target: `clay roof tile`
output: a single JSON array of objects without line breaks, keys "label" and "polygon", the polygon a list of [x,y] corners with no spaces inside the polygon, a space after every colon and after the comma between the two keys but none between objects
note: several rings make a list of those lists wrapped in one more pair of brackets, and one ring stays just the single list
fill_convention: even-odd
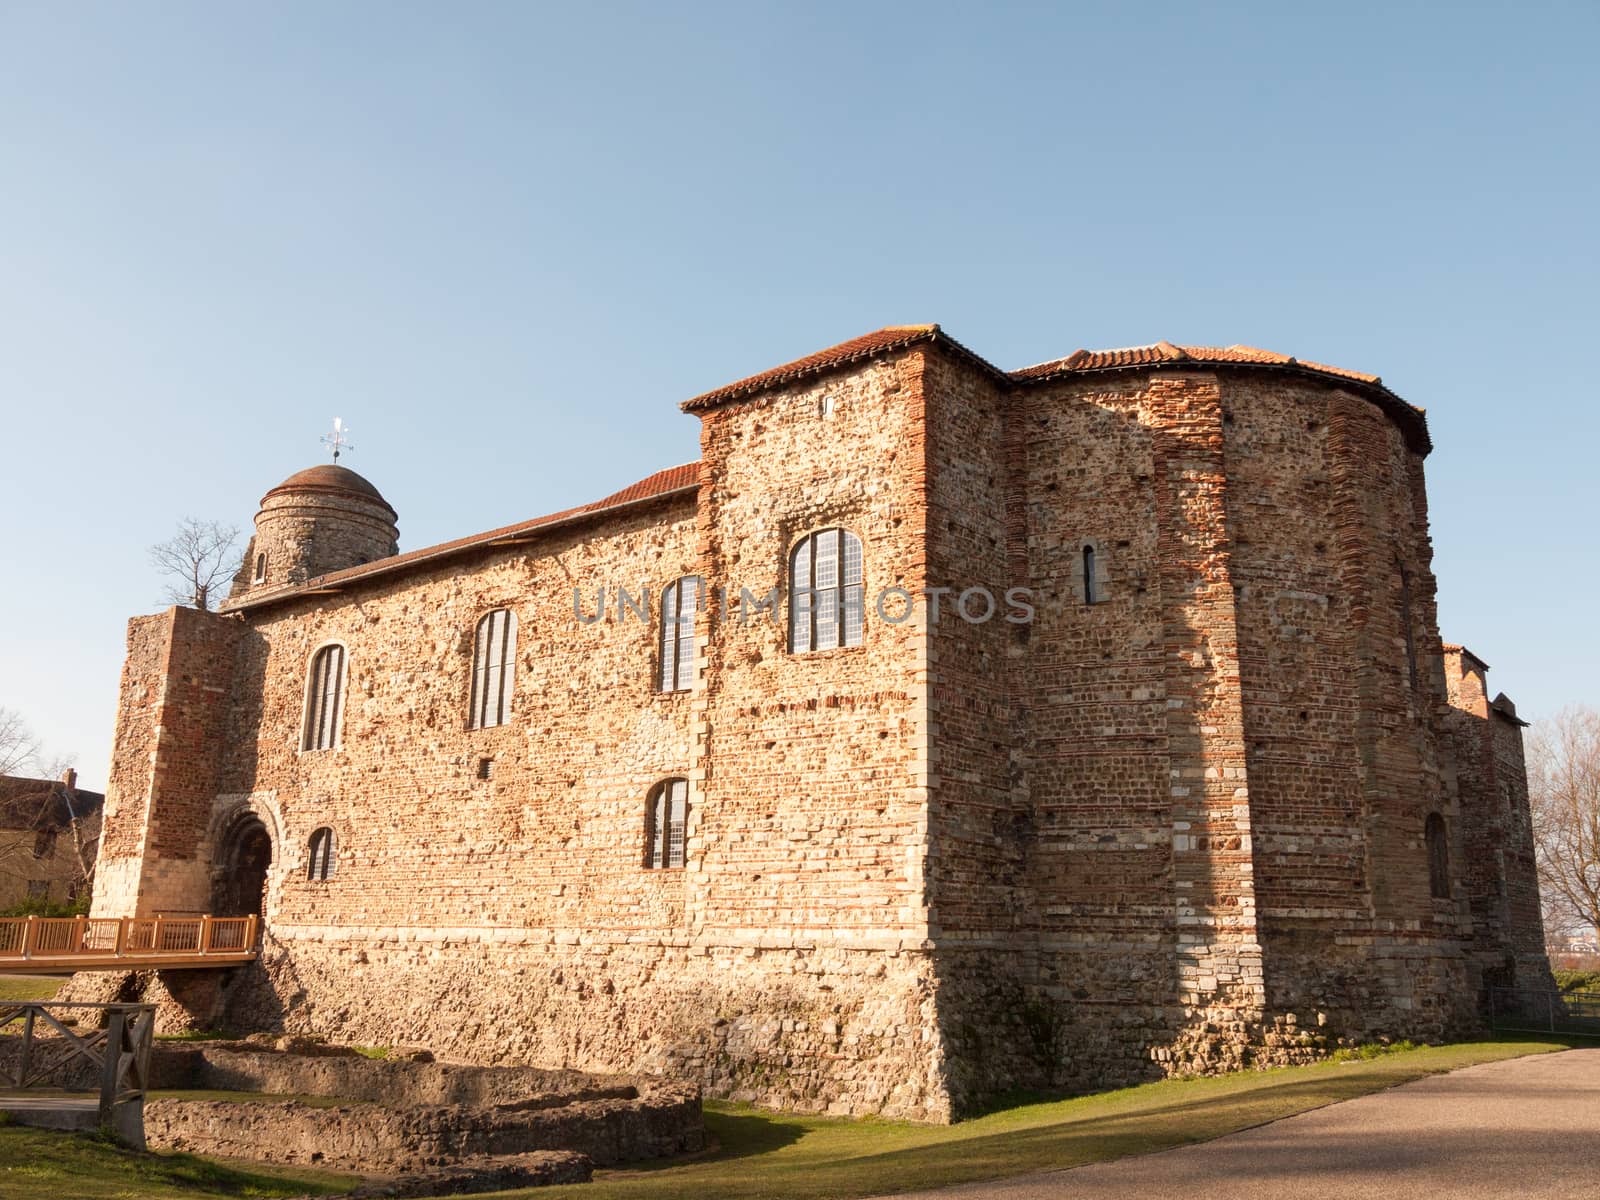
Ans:
[{"label": "clay roof tile", "polygon": [[1001,380],[1005,374],[944,333],[937,324],[889,326],[691,398],[679,406],[686,412],[704,411],[785,384],[903,350],[919,344],[938,342]]}]

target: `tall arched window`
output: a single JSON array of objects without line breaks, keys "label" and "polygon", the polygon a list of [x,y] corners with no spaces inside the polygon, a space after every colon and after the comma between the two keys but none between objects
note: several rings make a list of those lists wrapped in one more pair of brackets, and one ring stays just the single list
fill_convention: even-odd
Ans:
[{"label": "tall arched window", "polygon": [[1428,857],[1430,892],[1433,898],[1448,899],[1450,895],[1449,858],[1446,823],[1440,813],[1430,813],[1425,822],[1425,839]]},{"label": "tall arched window", "polygon": [[861,644],[864,619],[864,597],[862,544],[856,536],[840,527],[818,531],[799,540],[791,553],[789,583],[790,650],[795,653]]},{"label": "tall arched window", "polygon": [[651,790],[647,808],[647,842],[644,862],[647,868],[680,868],[684,866],[687,810],[687,781],[681,777],[661,781]]},{"label": "tall arched window", "polygon": [[487,614],[478,623],[475,640],[469,728],[481,728],[502,725],[509,718],[514,685],[516,632],[517,626],[515,614],[508,609],[498,609]]},{"label": "tall arched window", "polygon": [[345,653],[343,645],[331,644],[318,650],[311,662],[302,749],[308,751],[335,748],[338,744],[344,695]]},{"label": "tall arched window", "polygon": [[693,685],[695,616],[698,610],[700,579],[691,576],[680,579],[664,588],[661,599],[658,690],[665,692],[687,690]]},{"label": "tall arched window", "polygon": [[327,881],[334,874],[335,855],[335,833],[330,827],[320,827],[312,833],[309,843],[309,855],[307,873],[307,880],[315,882]]},{"label": "tall arched window", "polygon": [[253,582],[258,583],[263,582],[266,578],[266,570],[267,556],[265,552],[257,554],[255,561],[253,577]]}]

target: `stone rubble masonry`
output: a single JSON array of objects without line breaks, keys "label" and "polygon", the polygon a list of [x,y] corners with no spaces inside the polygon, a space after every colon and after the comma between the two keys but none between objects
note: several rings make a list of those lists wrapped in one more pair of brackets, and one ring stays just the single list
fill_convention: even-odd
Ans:
[{"label": "stone rubble masonry", "polygon": [[[221,616],[178,611],[132,623],[96,913],[207,908],[230,828],[252,812],[272,836],[261,961],[195,997],[242,1027],[308,1032],[351,1042],[424,1044],[451,1058],[678,1074],[722,1095],[802,1109],[949,1121],[1007,1087],[1103,1087],[1176,1073],[1304,1059],[1367,1037],[1439,1038],[1472,1029],[1488,981],[1545,979],[1517,721],[1467,688],[1438,636],[1420,436],[1361,382],[1237,362],[1163,362],[1022,380],[938,342],[905,337],[884,350],[701,407],[700,487],[377,574],[282,590]],[[837,525],[861,537],[869,608],[861,646],[790,655],[783,621],[740,620],[733,601],[783,585],[796,539]],[[592,616],[597,588],[659,591],[684,574],[707,580],[690,690],[656,692],[656,628],[611,609],[593,624],[573,618],[574,587]],[[479,618],[500,605],[518,613],[514,709],[505,726],[467,728],[473,636]],[[348,650],[347,699],[336,749],[299,750],[309,659],[331,641]],[[647,794],[674,775],[690,780],[685,868],[644,869]],[[953,603],[967,587],[1032,589],[1033,622],[956,620]],[[940,620],[879,621],[871,601],[885,587],[947,588]],[[1450,831],[1452,896],[1430,896],[1423,823],[1436,811]],[[307,841],[323,825],[338,838],[333,879],[307,880]],[[340,543],[320,569],[355,567],[367,551]]]},{"label": "stone rubble masonry", "polygon": [[145,1102],[145,1126],[151,1147],[374,1172],[403,1171],[543,1151],[572,1151],[602,1166],[698,1151],[705,1145],[698,1087],[646,1078],[604,1077],[521,1068],[369,1060],[348,1050],[342,1055],[308,1055],[239,1048],[199,1047],[184,1051],[164,1050],[155,1072],[162,1087],[261,1093],[269,1097],[315,1096],[354,1102],[331,1106],[268,1098],[243,1101],[160,1099]]},{"label": "stone rubble masonry", "polygon": [[208,890],[206,833],[215,802],[219,751],[231,735],[229,694],[238,644],[244,631],[238,624],[195,609],[176,606],[161,614],[130,620],[102,842],[96,870],[94,902],[96,914],[137,916],[205,908]]},{"label": "stone rubble masonry", "polygon": [[1512,704],[1502,696],[1491,702],[1486,691],[1487,665],[1462,646],[1445,645],[1443,659],[1450,700],[1444,731],[1453,751],[1462,820],[1462,835],[1453,850],[1462,855],[1462,878],[1472,913],[1472,949],[1485,985],[1549,990],[1554,986],[1543,946],[1539,887],[1529,808],[1520,721]]}]

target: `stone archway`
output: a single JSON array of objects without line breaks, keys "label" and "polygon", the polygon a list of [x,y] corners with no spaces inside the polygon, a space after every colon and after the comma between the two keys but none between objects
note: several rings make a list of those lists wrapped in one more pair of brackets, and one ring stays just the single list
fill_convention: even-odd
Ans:
[{"label": "stone archway", "polygon": [[232,826],[223,839],[218,871],[214,875],[212,894],[212,914],[219,917],[262,916],[268,872],[273,857],[271,836],[262,821],[254,813],[245,813]]}]

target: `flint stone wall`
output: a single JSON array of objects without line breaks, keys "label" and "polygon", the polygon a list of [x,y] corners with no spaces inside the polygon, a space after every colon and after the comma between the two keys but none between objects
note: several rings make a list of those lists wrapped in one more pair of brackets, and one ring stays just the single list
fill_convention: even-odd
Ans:
[{"label": "flint stone wall", "polygon": [[284,1163],[354,1169],[369,1172],[404,1171],[490,1157],[504,1157],[544,1150],[580,1152],[601,1167],[701,1150],[704,1133],[684,1129],[690,1106],[698,1116],[698,1101],[673,1104],[660,1100],[593,1100],[535,1109],[509,1107],[418,1106],[396,1109],[376,1105],[321,1107],[295,1101],[235,1102],[162,1098],[145,1102],[145,1129],[149,1147]]},{"label": "flint stone wall", "polygon": [[[323,1108],[296,1101],[147,1099],[143,1115],[149,1146],[278,1162],[350,1168],[367,1172],[397,1171],[548,1150],[574,1151],[602,1165],[695,1152],[704,1146],[699,1087],[658,1078],[590,1075],[582,1072],[367,1059],[350,1051],[305,1055],[245,1046],[158,1046],[152,1052],[150,1087],[154,1090],[209,1090],[326,1097],[358,1103]],[[97,1072],[87,1060],[74,1056],[49,1081],[68,1090],[91,1091],[97,1086]],[[0,1064],[9,1067],[17,1056],[16,1039],[0,1039]],[[43,1036],[35,1044],[35,1063],[61,1049]]]},{"label": "flint stone wall", "polygon": [[162,1051],[157,1086],[331,1097],[364,1102],[355,1107],[318,1107],[294,1101],[237,1102],[161,1099],[146,1101],[146,1136],[153,1147],[375,1171],[402,1170],[547,1150],[575,1151],[602,1165],[673,1155],[702,1149],[704,1136],[698,1087],[660,1079],[601,1077],[570,1071],[375,1060],[355,1055],[307,1055],[241,1048],[200,1047]]}]

